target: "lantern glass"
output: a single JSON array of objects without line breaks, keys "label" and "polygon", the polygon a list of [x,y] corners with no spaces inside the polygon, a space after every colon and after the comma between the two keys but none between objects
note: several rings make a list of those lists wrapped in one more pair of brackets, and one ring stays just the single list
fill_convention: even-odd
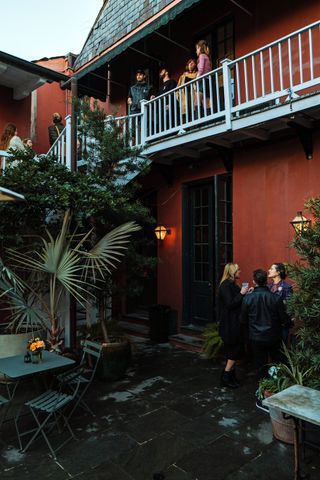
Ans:
[{"label": "lantern glass", "polygon": [[298,211],[296,216],[294,218],[290,223],[293,227],[294,229],[296,234],[299,235],[303,232],[307,230],[309,228],[311,221],[305,217],[304,216],[302,213],[302,211]]},{"label": "lantern glass", "polygon": [[155,234],[158,240],[164,240],[168,232],[167,228],[163,226],[157,226],[155,229]]}]

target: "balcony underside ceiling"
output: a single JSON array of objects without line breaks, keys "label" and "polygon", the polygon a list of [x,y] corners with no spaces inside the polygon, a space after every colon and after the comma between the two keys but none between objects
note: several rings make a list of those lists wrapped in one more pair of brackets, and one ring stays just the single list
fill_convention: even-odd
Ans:
[{"label": "balcony underside ceiling", "polygon": [[223,149],[230,150],[238,146],[250,145],[257,142],[267,142],[282,134],[294,134],[298,136],[301,142],[306,158],[312,158],[312,133],[315,128],[320,125],[320,91],[311,95],[300,97],[291,102],[266,107],[258,112],[243,114],[233,119],[232,130],[227,131],[224,121],[207,124],[205,126],[191,129],[185,133],[169,136],[148,146],[142,153],[152,156],[152,161],[169,165],[179,163],[185,159],[201,159],[207,156],[210,151]]}]

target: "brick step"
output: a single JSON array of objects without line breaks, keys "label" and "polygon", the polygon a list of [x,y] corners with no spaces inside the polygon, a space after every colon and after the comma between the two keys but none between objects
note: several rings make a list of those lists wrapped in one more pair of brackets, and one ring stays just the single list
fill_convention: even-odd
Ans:
[{"label": "brick step", "polygon": [[194,337],[200,339],[202,339],[202,334],[204,330],[204,327],[195,326],[191,324],[189,325],[182,325],[180,329],[180,333],[184,335]]},{"label": "brick step", "polygon": [[202,350],[203,341],[201,338],[191,335],[186,335],[181,333],[179,334],[173,335],[169,337],[169,340],[170,344],[178,348],[179,348],[194,352],[201,352]]},{"label": "brick step", "polygon": [[133,335],[137,337],[144,338],[149,338],[149,327],[146,325],[133,322],[124,320],[120,320],[122,321],[119,321],[119,324],[128,335]]},{"label": "brick step", "polygon": [[149,316],[148,312],[144,311],[140,311],[142,312],[135,312],[123,315],[122,320],[126,322],[135,324],[148,325],[149,323]]}]

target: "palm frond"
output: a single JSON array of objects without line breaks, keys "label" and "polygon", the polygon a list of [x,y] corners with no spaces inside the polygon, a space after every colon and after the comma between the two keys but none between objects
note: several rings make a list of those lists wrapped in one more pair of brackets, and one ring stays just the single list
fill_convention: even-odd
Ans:
[{"label": "palm frond", "polygon": [[119,262],[124,250],[126,249],[129,242],[129,239],[132,233],[141,229],[139,225],[134,222],[128,222],[117,227],[107,234],[94,245],[88,252],[81,252],[85,259],[85,267],[84,271],[85,279],[88,275],[88,272],[91,272],[95,282],[95,272],[98,271],[103,279],[104,277],[104,271],[111,273],[111,268],[116,268],[115,262]]}]

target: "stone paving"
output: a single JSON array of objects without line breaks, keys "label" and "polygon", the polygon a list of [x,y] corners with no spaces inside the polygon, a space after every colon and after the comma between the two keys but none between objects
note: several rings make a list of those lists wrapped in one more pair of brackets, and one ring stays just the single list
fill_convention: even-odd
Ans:
[{"label": "stone paving", "polygon": [[[2,446],[0,461],[0,480],[44,479],[66,480],[71,478],[97,480],[152,480],[156,478],[167,480],[240,480],[255,479],[282,480],[293,479],[293,448],[273,439],[269,416],[255,409],[254,394],[256,383],[254,377],[246,377],[244,370],[240,371],[244,386],[234,391],[219,388],[219,379],[221,366],[208,361],[197,354],[175,349],[168,345],[155,345],[146,341],[134,343],[134,360],[133,367],[122,381],[114,383],[95,382],[88,398],[88,402],[96,413],[95,418],[78,410],[71,423],[79,440],[68,443],[59,453],[57,462],[51,458],[43,441],[39,440],[27,453],[22,454],[18,451],[16,441],[8,423],[4,424],[0,439],[6,443]],[[320,479],[320,464],[318,452],[308,451],[309,462],[306,467],[313,480]]]}]

